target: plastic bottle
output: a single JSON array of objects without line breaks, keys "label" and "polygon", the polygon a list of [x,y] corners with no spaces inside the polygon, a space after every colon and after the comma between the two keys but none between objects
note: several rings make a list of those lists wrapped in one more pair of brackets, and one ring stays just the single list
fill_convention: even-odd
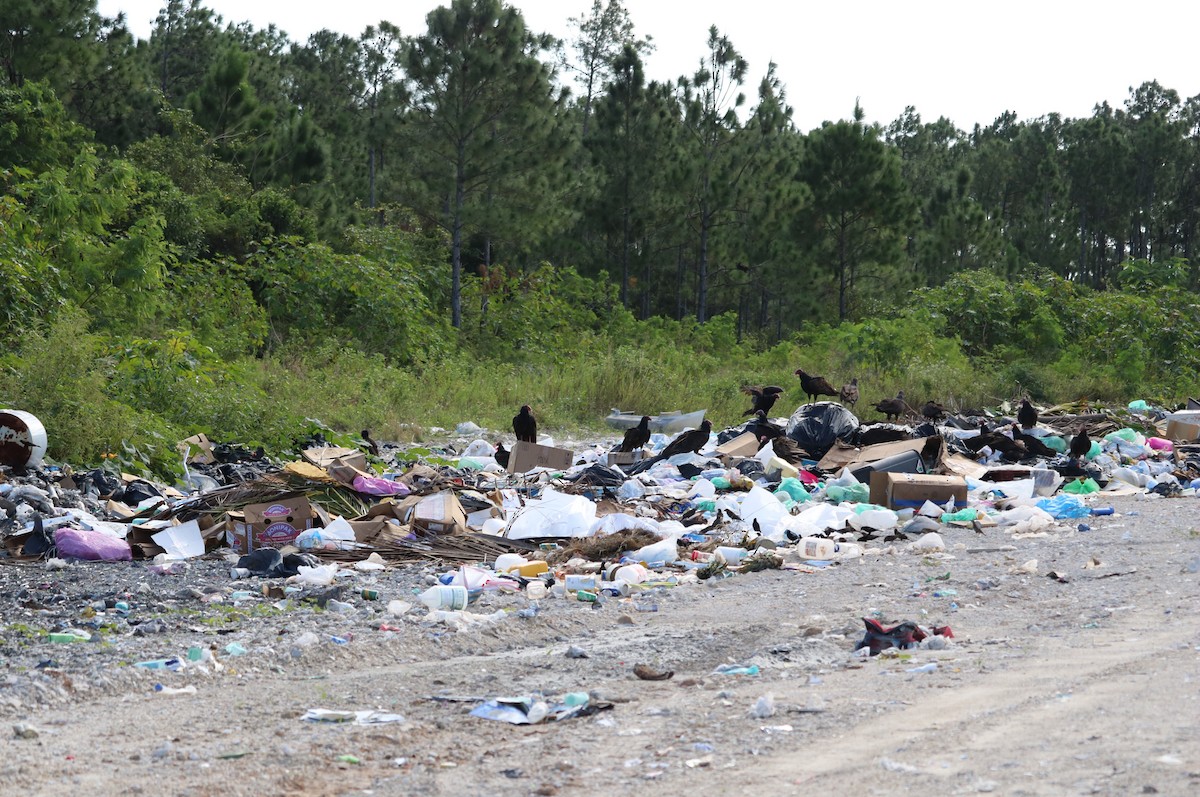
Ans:
[{"label": "plastic bottle", "polygon": [[617,568],[613,573],[613,581],[631,584],[643,583],[649,579],[649,572],[642,564],[630,564]]},{"label": "plastic bottle", "polygon": [[728,546],[720,546],[716,548],[714,553],[723,557],[729,565],[737,565],[744,559],[749,552],[743,548]]},{"label": "plastic bottle", "polygon": [[468,592],[466,587],[461,585],[448,585],[438,584],[430,587],[418,596],[418,600],[430,610],[446,609],[453,610],[460,610],[466,608],[468,601]]},{"label": "plastic bottle", "polygon": [[566,575],[565,582],[565,587],[568,592],[575,592],[581,590],[596,592],[600,586],[601,580],[599,576],[594,574],[585,575],[579,574]]},{"label": "plastic bottle", "polygon": [[230,574],[231,579],[236,580],[250,577],[252,574],[248,568],[240,567],[235,567],[231,569]]},{"label": "plastic bottle", "polygon": [[1097,516],[1114,515],[1114,507],[1095,507],[1090,510],[1091,515]]},{"label": "plastic bottle", "polygon": [[808,559],[822,560],[831,558],[837,551],[838,546],[833,540],[815,537],[803,537],[797,545],[799,555]]},{"label": "plastic bottle", "polygon": [[135,667],[146,669],[164,669],[176,671],[182,668],[182,662],[176,658],[151,660],[134,663]]}]

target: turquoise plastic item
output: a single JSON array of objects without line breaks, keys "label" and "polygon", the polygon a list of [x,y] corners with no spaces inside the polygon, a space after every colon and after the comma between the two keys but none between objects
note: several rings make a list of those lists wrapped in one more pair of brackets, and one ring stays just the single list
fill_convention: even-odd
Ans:
[{"label": "turquoise plastic item", "polygon": [[972,508],[967,508],[951,513],[943,513],[940,517],[941,522],[946,523],[957,521],[970,521],[977,520],[979,516],[978,511]]},{"label": "turquoise plastic item", "polygon": [[721,476],[710,479],[714,487],[719,490],[728,490],[731,486],[730,480],[724,476]]},{"label": "turquoise plastic item", "polygon": [[1117,439],[1123,440],[1127,442],[1136,443],[1139,435],[1136,431],[1130,428],[1126,427],[1113,432],[1106,435],[1104,439],[1110,441]]},{"label": "turquoise plastic item", "polygon": [[866,502],[869,497],[869,491],[866,485],[860,484],[851,486],[833,485],[828,486],[825,491],[825,496],[827,501],[835,503],[850,502],[859,503]]},{"label": "turquoise plastic item", "polygon": [[1040,438],[1045,445],[1058,453],[1066,453],[1068,449],[1067,441],[1061,437],[1053,435]]},{"label": "turquoise plastic item", "polygon": [[1093,440],[1091,447],[1085,456],[1086,459],[1091,460],[1098,456],[1102,453],[1102,448],[1098,441]]},{"label": "turquoise plastic item", "polygon": [[1132,400],[1128,405],[1128,409],[1135,411],[1145,411],[1151,409],[1145,400]]},{"label": "turquoise plastic item", "polygon": [[777,496],[786,496],[796,502],[803,502],[809,500],[810,496],[808,491],[800,480],[794,477],[787,477],[782,480],[779,486],[773,494]]}]

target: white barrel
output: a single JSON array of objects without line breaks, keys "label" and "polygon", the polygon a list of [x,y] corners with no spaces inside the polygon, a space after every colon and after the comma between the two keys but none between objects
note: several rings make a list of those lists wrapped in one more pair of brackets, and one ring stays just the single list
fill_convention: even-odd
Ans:
[{"label": "white barrel", "polygon": [[18,410],[6,409],[0,411],[0,463],[12,467],[37,467],[41,465],[47,449],[47,436],[46,431],[40,420],[30,413]]}]

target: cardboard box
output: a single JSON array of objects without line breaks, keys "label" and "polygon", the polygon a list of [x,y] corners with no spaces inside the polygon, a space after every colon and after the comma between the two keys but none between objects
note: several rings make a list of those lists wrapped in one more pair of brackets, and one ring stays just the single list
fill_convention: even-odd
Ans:
[{"label": "cardboard box", "polygon": [[919,508],[928,500],[943,506],[952,497],[956,509],[966,508],[967,486],[963,477],[908,473],[876,472],[871,475],[870,492],[870,502],[894,509]]},{"label": "cardboard box", "polygon": [[606,456],[605,464],[610,467],[636,464],[644,458],[645,453],[645,449],[640,449],[630,452],[608,452]]},{"label": "cardboard box", "polygon": [[1170,420],[1167,424],[1165,437],[1171,441],[1191,442],[1196,441],[1200,436],[1200,424],[1187,422],[1180,420]]},{"label": "cardboard box", "polygon": [[216,461],[213,450],[213,446],[205,434],[201,433],[184,439],[177,444],[177,448],[185,457],[188,464],[211,464]]},{"label": "cardboard box", "polygon": [[362,471],[368,470],[366,455],[359,450],[333,446],[301,450],[301,457],[313,465],[328,470],[330,466],[339,465]]},{"label": "cardboard box", "polygon": [[923,459],[927,462],[940,464],[945,455],[944,439],[938,434],[931,437],[882,443],[860,448],[855,448],[839,441],[820,461],[817,466],[822,471],[837,471],[847,466],[852,470],[859,466],[901,454],[908,451],[920,451]]},{"label": "cardboard box", "polygon": [[760,449],[758,437],[751,432],[746,432],[727,441],[716,448],[716,454],[723,462],[731,459],[752,457],[756,455]]},{"label": "cardboard box", "polygon": [[226,532],[231,546],[244,553],[264,547],[278,548],[292,543],[300,533],[313,527],[313,512],[308,499],[302,496],[265,503],[245,506],[243,513],[230,512],[231,528]]},{"label": "cardboard box", "polygon": [[371,508],[360,520],[393,519],[405,526],[410,526],[414,529],[433,534],[443,534],[467,531],[467,514],[454,491],[446,490],[434,494],[423,496],[411,496],[398,501],[382,501]]},{"label": "cardboard box", "polygon": [[510,455],[509,465],[507,469],[509,473],[523,473],[538,467],[548,468],[554,470],[567,469],[573,464],[574,452],[569,450],[540,445],[519,440],[514,446]]}]

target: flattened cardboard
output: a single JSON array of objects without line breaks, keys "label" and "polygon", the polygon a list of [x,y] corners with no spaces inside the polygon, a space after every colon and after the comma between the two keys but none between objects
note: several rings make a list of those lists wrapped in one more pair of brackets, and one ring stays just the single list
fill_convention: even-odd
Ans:
[{"label": "flattened cardboard", "polygon": [[870,502],[894,509],[919,508],[928,500],[943,506],[952,497],[956,509],[965,508],[967,500],[967,485],[963,477],[938,475],[885,472],[871,473]]},{"label": "flattened cardboard", "polygon": [[507,469],[509,473],[524,473],[538,467],[542,467],[554,470],[567,469],[572,465],[574,457],[574,451],[539,445],[523,441],[518,441],[511,450],[509,464]]},{"label": "flattened cardboard", "polygon": [[308,449],[301,451],[302,458],[315,466],[328,470],[331,465],[337,464],[361,470],[367,470],[367,462],[365,454],[359,450],[334,446]]},{"label": "flattened cardboard", "polygon": [[247,505],[242,513],[230,513],[232,524],[227,536],[232,547],[245,553],[265,547],[278,548],[292,543],[299,534],[313,526],[313,515],[311,506],[307,498],[303,496],[261,504]]},{"label": "flattened cardboard", "polygon": [[752,457],[756,455],[760,448],[758,438],[751,432],[746,432],[727,441],[716,448],[716,455],[723,460],[730,459]]},{"label": "flattened cardboard", "polygon": [[423,496],[410,496],[398,501],[388,500],[382,501],[375,505],[359,520],[394,519],[404,526],[432,534],[443,534],[467,531],[467,515],[454,491],[446,490],[434,494]]},{"label": "flattened cardboard", "polygon": [[839,442],[829,450],[817,465],[818,469],[826,471],[836,471],[848,466],[853,470],[855,466],[874,462],[912,450],[921,451],[924,459],[931,462],[941,462],[945,453],[944,439],[939,435],[930,437],[882,443],[861,448],[855,448]]}]

